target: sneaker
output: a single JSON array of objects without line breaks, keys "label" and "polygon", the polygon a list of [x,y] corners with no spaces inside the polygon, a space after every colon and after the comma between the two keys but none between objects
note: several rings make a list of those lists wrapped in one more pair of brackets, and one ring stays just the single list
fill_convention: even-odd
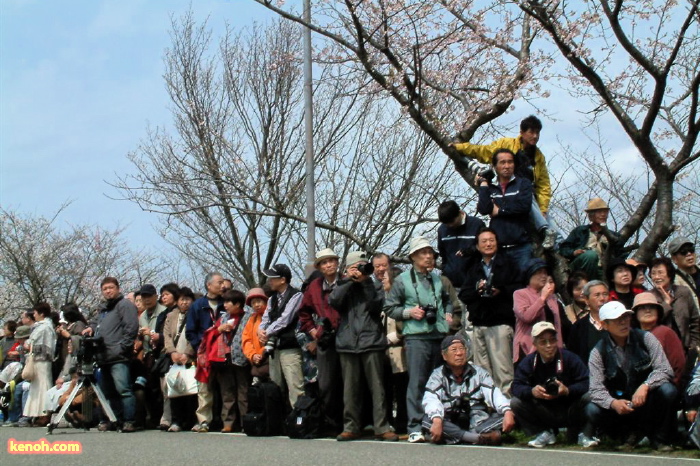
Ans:
[{"label": "sneaker", "polygon": [[202,422],[199,426],[198,430],[196,430],[196,432],[201,433],[208,433],[209,431],[209,427],[207,422]]},{"label": "sneaker", "polygon": [[542,432],[538,435],[532,440],[528,442],[528,446],[535,448],[542,448],[548,445],[554,445],[556,442],[556,437],[552,431],[548,430]]},{"label": "sneaker", "polygon": [[174,423],[167,429],[167,432],[181,432],[182,429],[181,428],[178,424]]},{"label": "sneaker", "polygon": [[480,445],[497,446],[502,443],[500,430],[496,430],[489,432],[480,434],[478,440],[477,444]]},{"label": "sneaker", "polygon": [[338,441],[350,441],[360,439],[361,435],[356,433],[345,431],[344,431],[336,437],[337,442]]},{"label": "sneaker", "polygon": [[550,250],[554,249],[556,242],[557,237],[557,233],[551,229],[546,228],[544,238],[542,244],[542,248],[545,250]]},{"label": "sneaker", "polygon": [[413,432],[409,434],[408,438],[408,442],[411,443],[424,443],[425,439],[424,435],[420,432]]},{"label": "sneaker", "polygon": [[18,422],[9,421],[9,420],[2,424],[2,427],[18,427]]},{"label": "sneaker", "polygon": [[27,417],[20,417],[18,424],[18,427],[31,427],[31,418]]},{"label": "sneaker", "polygon": [[584,448],[588,448],[593,447],[599,445],[599,439],[595,437],[587,437],[585,434],[581,433],[578,436],[578,445],[579,445]]},{"label": "sneaker", "polygon": [[392,431],[388,431],[382,434],[375,435],[376,440],[395,442],[399,440],[399,436],[394,432]]},{"label": "sneaker", "polygon": [[192,432],[198,432],[201,426],[201,424],[197,423],[191,429]]}]

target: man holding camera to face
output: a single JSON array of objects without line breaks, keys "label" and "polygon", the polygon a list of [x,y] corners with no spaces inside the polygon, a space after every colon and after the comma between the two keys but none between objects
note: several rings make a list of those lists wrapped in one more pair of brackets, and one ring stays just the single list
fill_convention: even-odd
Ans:
[{"label": "man holding camera to face", "polygon": [[582,396],[588,391],[589,372],[586,366],[578,356],[571,352],[558,347],[557,332],[552,323],[544,321],[535,324],[531,332],[535,351],[523,359],[518,365],[512,387],[511,407],[519,424],[528,435],[537,436],[527,444],[538,449],[556,443],[556,428],[565,426],[571,440],[580,428],[584,403]]},{"label": "man holding camera to face", "polygon": [[359,439],[363,427],[362,420],[362,388],[358,381],[363,370],[371,394],[374,432],[377,439],[388,441],[397,441],[398,437],[391,429],[386,417],[385,396],[383,382],[384,354],[386,343],[381,315],[384,297],[382,286],[371,279],[373,268],[365,252],[352,250],[346,257],[345,277],[330,294],[330,306],[337,310],[340,317],[336,335],[336,349],[340,357],[344,390],[343,432],[337,437],[338,442]]},{"label": "man holding camera to face", "polygon": [[495,383],[503,393],[509,393],[513,377],[513,362],[512,358],[513,328],[515,322],[513,296],[514,291],[520,287],[519,279],[520,275],[513,261],[500,250],[499,238],[492,228],[483,228],[476,234],[477,250],[480,255],[480,260],[476,260],[468,271],[464,284],[459,295],[460,300],[465,303],[469,314],[469,319],[473,326],[473,363],[486,369],[492,376]]},{"label": "man holding camera to face", "polygon": [[390,317],[403,323],[403,332],[405,343],[409,378],[407,396],[407,403],[409,442],[414,443],[424,442],[425,438],[421,432],[421,424],[423,417],[422,399],[426,383],[431,373],[442,361],[440,343],[448,332],[449,324],[452,320],[453,307],[448,294],[443,287],[441,278],[434,272],[436,252],[425,237],[414,237],[409,244],[409,257],[412,263],[412,267],[397,277],[385,301],[384,312]]}]

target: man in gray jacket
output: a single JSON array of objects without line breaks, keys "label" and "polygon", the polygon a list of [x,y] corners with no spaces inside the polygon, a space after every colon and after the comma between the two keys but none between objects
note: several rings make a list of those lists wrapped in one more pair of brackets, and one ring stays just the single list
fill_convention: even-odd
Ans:
[{"label": "man in gray jacket", "polygon": [[[105,300],[96,317],[82,333],[87,336],[93,335],[103,340],[103,345],[100,352],[95,356],[102,373],[100,387],[109,401],[111,407],[120,422],[123,422],[122,432],[135,432],[134,420],[135,412],[135,400],[131,385],[129,362],[133,354],[134,341],[138,332],[138,315],[136,307],[120,293],[119,282],[115,277],[105,277],[101,283],[101,291]],[[104,432],[113,428],[105,416],[97,429]]]},{"label": "man in gray jacket", "polygon": [[359,439],[362,426],[361,420],[362,404],[362,388],[359,383],[361,370],[363,370],[372,396],[374,432],[378,440],[397,441],[398,437],[391,429],[386,417],[385,395],[383,381],[384,352],[386,348],[386,341],[381,316],[384,296],[382,286],[371,279],[372,269],[365,268],[368,264],[367,254],[360,251],[352,251],[346,258],[346,277],[334,290],[330,295],[330,305],[341,314],[336,336],[336,351],[339,353],[344,386],[344,430],[337,438],[338,442]]}]

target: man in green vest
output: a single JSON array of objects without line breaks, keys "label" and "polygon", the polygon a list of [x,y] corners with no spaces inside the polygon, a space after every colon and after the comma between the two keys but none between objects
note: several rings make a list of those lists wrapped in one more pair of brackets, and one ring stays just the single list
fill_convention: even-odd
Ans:
[{"label": "man in green vest", "polygon": [[447,333],[452,317],[453,309],[449,295],[443,286],[439,275],[433,271],[437,253],[425,237],[414,237],[409,244],[409,257],[412,263],[412,267],[397,277],[385,300],[384,313],[397,321],[402,322],[409,378],[407,396],[408,426],[409,442],[414,443],[424,442],[425,438],[421,432],[421,424],[424,414],[422,404],[423,393],[430,374],[442,363],[441,342]]}]

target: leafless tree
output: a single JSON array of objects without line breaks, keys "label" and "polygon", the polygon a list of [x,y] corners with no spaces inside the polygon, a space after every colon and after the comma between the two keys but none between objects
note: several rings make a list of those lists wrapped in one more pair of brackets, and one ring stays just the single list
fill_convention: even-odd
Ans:
[{"label": "leafless tree", "polygon": [[[138,149],[129,155],[136,171],[114,183],[123,197],[139,204],[142,209],[163,214],[162,235],[204,269],[223,269],[239,286],[252,287],[264,281],[260,271],[280,260],[302,269],[304,206],[304,165],[301,51],[299,26],[281,20],[268,27],[254,26],[247,31],[228,31],[216,50],[207,23],[196,24],[190,15],[173,20],[172,43],[165,56],[165,80],[172,104],[174,130],[152,129]],[[314,89],[314,127],[317,205],[317,225],[321,230],[322,245],[336,247],[339,254],[358,247],[371,252],[381,249],[392,253],[404,250],[410,236],[428,230],[438,203],[450,196],[465,201],[468,193],[461,193],[455,173],[439,155],[428,137],[403,116],[394,101],[377,96],[343,64],[319,64]]]},{"label": "leafless tree", "polygon": [[42,301],[47,301],[56,309],[67,302],[73,302],[88,310],[93,310],[100,300],[99,281],[109,274],[118,277],[124,290],[134,289],[141,284],[156,279],[164,264],[157,257],[142,251],[133,251],[127,247],[120,228],[110,230],[88,225],[59,225],[60,217],[67,204],[50,217],[23,215],[11,210],[0,209],[0,307],[0,315],[14,315],[20,309],[32,306]]}]

